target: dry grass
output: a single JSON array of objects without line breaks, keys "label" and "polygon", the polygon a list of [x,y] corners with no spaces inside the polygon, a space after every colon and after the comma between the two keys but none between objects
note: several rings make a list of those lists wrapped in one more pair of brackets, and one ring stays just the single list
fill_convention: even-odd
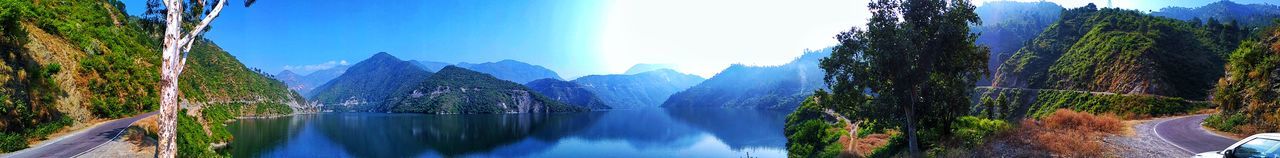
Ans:
[{"label": "dry grass", "polygon": [[1015,130],[1013,138],[1020,139],[1016,141],[1041,151],[1046,151],[1058,157],[1109,157],[1112,152],[1101,140],[1104,136],[1123,134],[1129,131],[1125,123],[1115,115],[1096,115],[1062,109],[1038,121],[1028,120],[1022,121],[1020,129]]},{"label": "dry grass", "polygon": [[854,140],[856,142],[851,142],[855,145],[850,149],[858,155],[862,155],[864,156],[871,153],[874,150],[888,144],[889,140],[891,136],[888,134],[871,134],[863,138],[858,138]]},{"label": "dry grass", "polygon": [[136,122],[135,122],[133,126],[136,126],[141,128],[147,133],[158,133],[159,127],[157,121],[157,117],[160,115],[153,115],[146,118],[141,119]]}]

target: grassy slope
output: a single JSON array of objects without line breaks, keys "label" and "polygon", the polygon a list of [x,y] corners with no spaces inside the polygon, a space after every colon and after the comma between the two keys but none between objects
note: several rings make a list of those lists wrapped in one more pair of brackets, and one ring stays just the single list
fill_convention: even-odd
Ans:
[{"label": "grassy slope", "polygon": [[1214,92],[1213,103],[1219,105],[1219,112],[1206,119],[1206,125],[1224,131],[1248,134],[1280,130],[1280,53],[1280,29],[1272,28],[1262,34],[1260,40],[1243,42],[1236,51],[1231,54],[1225,70],[1226,75],[1218,81],[1218,87]]},{"label": "grassy slope", "polygon": [[1000,87],[1013,87],[1039,89],[1059,89],[1159,95],[1198,99],[1205,98],[1208,90],[1212,88],[1212,80],[1220,76],[1221,62],[1220,56],[1229,50],[1221,47],[1232,43],[1209,37],[1218,33],[1209,27],[1202,27],[1178,20],[1147,15],[1137,11],[1114,9],[1075,8],[1065,11],[1061,19],[1003,64],[996,74],[996,85]]}]

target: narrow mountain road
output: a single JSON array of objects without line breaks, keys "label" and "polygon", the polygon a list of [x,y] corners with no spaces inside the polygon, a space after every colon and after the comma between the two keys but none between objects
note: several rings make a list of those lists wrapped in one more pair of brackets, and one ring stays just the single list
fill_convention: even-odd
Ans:
[{"label": "narrow mountain road", "polygon": [[1153,130],[1159,138],[1174,145],[1183,150],[1192,154],[1214,151],[1220,151],[1235,143],[1237,140],[1220,136],[1212,133],[1203,128],[1201,124],[1209,115],[1205,114],[1194,115],[1177,118],[1162,120],[1155,122],[1155,126]]},{"label": "narrow mountain road", "polygon": [[138,120],[151,116],[158,112],[151,112],[128,118],[119,119],[106,122],[94,127],[52,140],[39,146],[18,151],[3,157],[19,158],[56,157],[60,158],[67,157],[73,157],[97,147],[102,144],[107,142],[118,136],[120,132],[128,127]]}]

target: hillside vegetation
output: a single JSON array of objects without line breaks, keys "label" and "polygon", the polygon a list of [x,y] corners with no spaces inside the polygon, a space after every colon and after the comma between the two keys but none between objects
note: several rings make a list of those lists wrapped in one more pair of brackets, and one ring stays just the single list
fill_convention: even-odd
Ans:
[{"label": "hillside vegetation", "polygon": [[1173,18],[1183,20],[1189,20],[1195,22],[1206,22],[1211,19],[1234,26],[1254,28],[1257,27],[1263,27],[1272,24],[1272,20],[1276,18],[1280,18],[1280,6],[1265,4],[1240,4],[1227,0],[1223,0],[1202,6],[1193,8],[1181,7],[1167,7],[1151,13],[1153,15]]},{"label": "hillside vegetation", "polygon": [[347,69],[346,73],[314,89],[310,98],[315,102],[322,105],[326,110],[343,111],[368,111],[383,112],[390,109],[383,102],[397,89],[415,84],[432,75],[432,73],[421,68],[409,61],[404,61],[384,52],[380,52],[367,59],[353,65]]},{"label": "hillside vegetation", "polygon": [[1231,54],[1223,77],[1218,80],[1218,87],[1214,90],[1212,102],[1218,106],[1219,112],[1206,119],[1207,126],[1226,131],[1252,134],[1262,132],[1280,130],[1280,28],[1271,28],[1261,34],[1260,38],[1242,42],[1238,49]]},{"label": "hillside vegetation", "polygon": [[[981,33],[976,42],[989,47],[991,51],[988,62],[988,70],[993,73],[1001,64],[1042,32],[1049,26],[1059,19],[1060,13],[1064,8],[1052,2],[1027,2],[1005,1],[998,1],[994,2],[987,2],[974,10],[981,17],[982,25],[971,27],[971,32]],[[986,77],[976,85],[983,86],[990,85],[991,77]]]},{"label": "hillside vegetation", "polygon": [[1138,11],[1108,8],[1100,9],[1089,6],[1065,10],[1059,20],[1001,65],[996,74],[993,86],[1002,87],[1040,89],[1056,89],[1170,96],[1194,99],[1205,99],[1213,85],[1213,80],[1221,76],[1222,55],[1231,51],[1232,40],[1217,37],[1239,37],[1244,31],[1221,31],[1215,29],[1239,29],[1227,27],[1198,25],[1174,19],[1151,16]]},{"label": "hillside vegetation", "polygon": [[1140,94],[1122,94],[1059,90],[1039,90],[1004,88],[995,88],[985,87],[975,89],[974,104],[972,115],[1015,122],[1024,119],[1040,118],[1052,113],[1059,109],[1067,109],[1095,114],[1114,114],[1129,118],[1141,118],[1176,115],[1190,113],[1202,109],[1211,107],[1208,102],[1187,100],[1175,97],[1168,97]]}]

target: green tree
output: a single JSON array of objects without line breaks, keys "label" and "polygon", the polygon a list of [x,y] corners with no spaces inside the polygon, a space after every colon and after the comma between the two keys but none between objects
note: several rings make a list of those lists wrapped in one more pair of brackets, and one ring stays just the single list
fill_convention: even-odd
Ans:
[{"label": "green tree", "polygon": [[887,128],[904,128],[909,150],[912,157],[921,157],[919,148],[931,146],[929,142],[919,142],[921,136],[925,140],[941,139],[951,135],[950,126],[959,117],[967,114],[970,107],[969,94],[977,80],[988,73],[985,69],[989,48],[975,44],[977,34],[969,33],[969,24],[982,24],[974,11],[975,7],[966,0],[878,0],[868,4],[872,14],[866,30],[854,28],[835,37],[841,44],[834,48],[831,56],[821,61],[821,66],[826,72],[825,80],[830,86],[836,108],[855,113],[849,116],[872,122],[880,122],[879,126]]}]

